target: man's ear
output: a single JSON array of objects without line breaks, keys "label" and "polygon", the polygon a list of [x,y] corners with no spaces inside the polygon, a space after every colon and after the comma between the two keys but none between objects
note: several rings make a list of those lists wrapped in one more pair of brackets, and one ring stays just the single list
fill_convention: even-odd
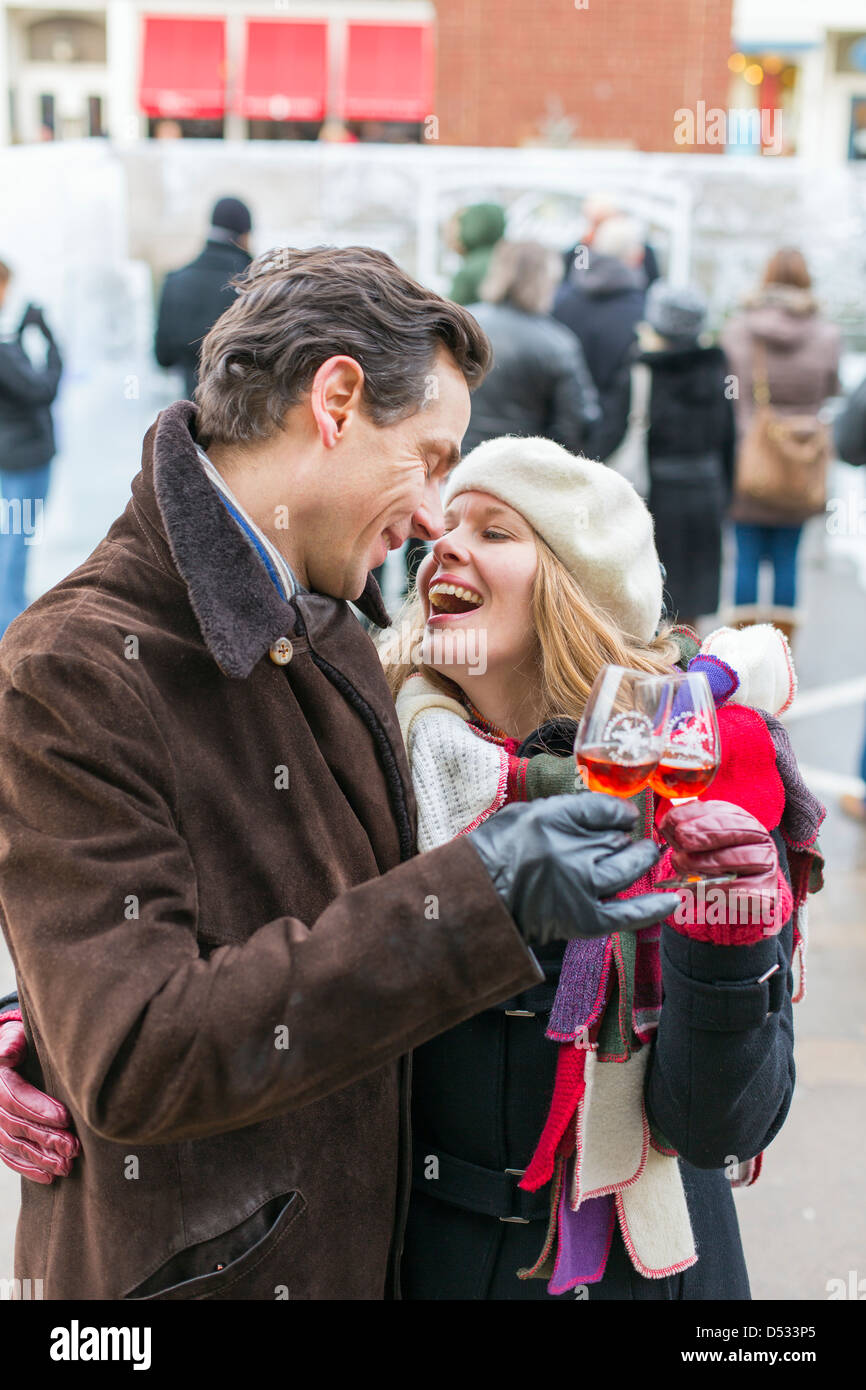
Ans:
[{"label": "man's ear", "polygon": [[363,393],[364,377],[363,369],[354,358],[347,356],[333,356],[321,364],[314,377],[310,395],[310,406],[323,444],[328,448],[333,447],[342,436],[353,415],[359,411]]}]

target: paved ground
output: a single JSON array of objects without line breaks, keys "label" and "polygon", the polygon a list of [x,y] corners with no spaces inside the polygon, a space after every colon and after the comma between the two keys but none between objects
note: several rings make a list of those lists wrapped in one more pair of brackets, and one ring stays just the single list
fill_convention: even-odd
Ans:
[{"label": "paved ground", "polygon": [[[862,1004],[866,988],[866,834],[836,811],[837,792],[853,786],[866,715],[866,513],[863,480],[852,470],[839,465],[830,491],[850,501],[847,517],[862,517],[862,534],[829,535],[821,522],[811,523],[804,541],[803,600],[807,616],[795,649],[802,691],[788,722],[795,749],[814,789],[830,807],[823,838],[828,865],[826,889],[811,901],[807,999],[795,1007],[797,1086],[787,1123],[765,1157],[764,1172],[755,1186],[735,1194],[755,1299],[826,1299],[828,1279],[866,1276],[866,1179],[861,1157],[866,1143],[866,1015]],[[139,396],[130,395],[130,365],[121,363],[68,382],[60,411],[63,448],[56,467],[43,546],[33,548],[33,594],[55,582],[89,552],[127,500],[129,480],[137,469],[141,437],[160,407],[172,398],[172,380],[141,367],[136,379]],[[0,1164],[0,1276],[10,1277],[19,1181]],[[12,970],[0,944],[0,992],[11,986]],[[395,593],[396,571],[389,576],[389,589]]]}]

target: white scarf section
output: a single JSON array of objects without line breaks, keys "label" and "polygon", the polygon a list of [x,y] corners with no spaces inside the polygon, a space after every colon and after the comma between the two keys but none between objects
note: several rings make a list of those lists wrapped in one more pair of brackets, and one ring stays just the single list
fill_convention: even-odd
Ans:
[{"label": "white scarf section", "polygon": [[652,1144],[644,1097],[646,1075],[651,1045],[645,1045],[623,1062],[598,1063],[595,1050],[587,1052],[585,1076],[586,1088],[577,1109],[574,1171],[569,1201],[572,1210],[578,1210],[583,1200],[614,1193],[617,1216],[624,1243],[634,1268],[646,1278],[662,1278],[686,1270],[698,1260],[678,1159],[655,1148]]},{"label": "white scarf section", "polygon": [[479,825],[505,803],[509,762],[507,750],[471,725],[469,714],[459,702],[441,693],[419,673],[408,678],[397,697],[396,708],[410,766],[418,810],[418,850],[424,853]]}]

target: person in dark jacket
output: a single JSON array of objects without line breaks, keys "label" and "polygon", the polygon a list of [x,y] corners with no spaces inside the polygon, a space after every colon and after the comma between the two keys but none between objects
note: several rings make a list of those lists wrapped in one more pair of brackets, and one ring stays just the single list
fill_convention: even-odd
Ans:
[{"label": "person in dark jacket", "polygon": [[[712,928],[674,910],[661,931],[640,939],[639,958],[604,975],[595,949],[551,947],[539,957],[546,980],[417,1048],[413,1065],[414,1184],[403,1256],[403,1295],[412,1300],[536,1300],[581,1289],[588,1301],[749,1298],[749,1287],[730,1185],[780,1130],[792,1095],[792,969],[794,925],[785,841],[770,801],[786,802],[769,721],[744,704],[719,708],[722,767],[702,801],[674,808],[641,791],[641,833],[667,838],[669,866],[681,871],[687,820],[698,816],[707,835],[688,872],[723,872],[724,854],[737,874]],[[397,659],[389,672],[417,795],[419,848],[440,844],[474,824],[506,821],[519,802],[569,789],[575,775],[571,741],[592,680],[610,662],[664,676],[695,655],[695,637],[660,622],[661,587],[650,517],[634,489],[608,467],[569,455],[549,440],[505,438],[485,443],[462,459],[443,495],[447,530],[418,574],[418,595],[404,619],[420,661],[410,674]],[[589,1188],[582,1229],[559,1204],[579,1175]],[[740,895],[761,880],[770,914],[744,916]],[[781,675],[780,692],[791,691],[791,673],[780,641],[761,658]],[[745,635],[731,634],[730,656],[748,700]],[[554,1165],[574,1130],[574,1105],[584,1145],[577,1158]],[[595,1001],[585,1038],[575,1026],[574,1000]],[[473,629],[485,633],[485,667],[472,668]],[[761,769],[737,776],[744,745],[759,756]],[[773,999],[754,989],[765,971],[774,977]],[[579,1060],[585,1067],[585,1099],[571,1077]],[[751,862],[732,847],[747,841],[760,848]],[[628,1169],[618,1146],[631,1135]],[[614,1112],[594,1102],[617,1096]],[[606,1229],[592,1226],[594,1203]]]},{"label": "person in dark jacket", "polygon": [[866,467],[866,379],[864,379],[849,398],[834,423],[834,440],[836,449],[840,459],[854,467]]},{"label": "person in dark jacket", "polygon": [[463,442],[464,454],[485,440],[507,433],[548,437],[576,452],[581,449],[600,415],[597,393],[579,341],[572,331],[549,317],[559,279],[559,257],[539,243],[501,241],[494,249],[487,274],[480,287],[480,301],[467,306],[491,340],[494,357],[493,369],[474,393],[469,427]]},{"label": "person in dark jacket", "polygon": [[[572,269],[576,256],[585,248],[591,247],[600,226],[606,221],[614,217],[627,215],[615,196],[604,192],[597,192],[589,195],[584,199],[581,210],[585,219],[585,228],[580,242],[565,252],[563,278],[567,278]],[[656,254],[651,243],[645,241],[642,266],[645,273],[647,287],[661,275]]]},{"label": "person in dark jacket", "polygon": [[[29,304],[12,339],[0,342],[0,485],[3,513],[0,523],[0,636],[26,605],[26,569],[30,545],[42,538],[44,504],[49,485],[51,462],[55,453],[55,437],[51,409],[62,375],[62,362],[57,345],[39,307]],[[24,330],[31,325],[39,329],[48,345],[44,366],[33,366],[21,343]],[[5,297],[11,277],[9,268],[0,262],[0,305]]]},{"label": "person in dark jacket", "polygon": [[[783,1124],[793,1091],[792,1001],[795,917],[787,870],[787,844],[770,800],[808,796],[791,757],[782,783],[772,709],[765,718],[749,706],[745,635],[731,633],[730,655],[745,701],[718,710],[723,758],[716,789],[672,812],[650,792],[640,793],[643,833],[666,837],[670,866],[681,869],[687,821],[697,815],[708,835],[689,870],[721,872],[725,854],[738,877],[711,928],[675,910],[660,931],[639,940],[640,958],[593,979],[592,949],[552,946],[538,957],[546,979],[415,1049],[413,1069],[414,1181],[403,1259],[402,1288],[407,1299],[535,1300],[566,1293],[594,1300],[745,1299],[751,1296],[729,1184],[754,1177],[753,1162]],[[443,497],[447,529],[419,573],[417,597],[404,617],[421,659],[412,671],[385,655],[419,805],[419,847],[433,847],[480,821],[494,828],[517,810],[509,803],[569,790],[575,777],[571,743],[588,688],[606,661],[664,675],[694,657],[698,643],[660,622],[661,586],[649,517],[630,485],[602,465],[571,457],[548,440],[507,438],[487,442],[466,456],[452,474]],[[578,1171],[586,1183],[585,1149],[596,1166],[584,1210],[591,1227],[565,1234],[558,1182],[569,1196]],[[761,880],[772,913],[748,917],[733,902]],[[781,640],[760,659],[781,676],[779,709],[792,682]],[[553,1166],[574,1127],[574,1105],[585,1146],[571,1169]],[[585,1039],[568,1014],[580,996],[594,1002]],[[487,636],[483,670],[466,660],[474,628]],[[746,744],[762,761],[745,782],[737,770]],[[612,1112],[593,1100],[621,1083],[628,1087]],[[761,848],[750,864],[732,845],[748,841]],[[569,1079],[579,1059],[585,1066],[586,1094]],[[634,1141],[627,1169],[618,1147],[627,1132]],[[458,623],[462,642],[436,645]],[[591,1229],[594,1203],[608,1232]],[[650,1124],[650,1154],[640,1143]],[[760,992],[774,978],[772,1000]],[[649,876],[667,873],[665,860]]]},{"label": "person in dark jacket", "polygon": [[733,485],[735,422],[728,384],[729,365],[720,347],[700,341],[708,306],[700,289],[657,280],[648,290],[644,322],[638,328],[638,343],[632,359],[621,371],[618,385],[611,393],[606,427],[610,441],[624,434],[631,405],[635,363],[649,372],[649,407],[644,438],[649,484],[648,506],[654,517],[657,549],[666,571],[666,602],[679,621],[694,628],[698,617],[715,613],[719,607],[722,554],[722,527]]},{"label": "person in dark jacket", "polygon": [[[866,467],[866,379],[864,379],[848,400],[844,408],[834,421],[834,441],[839,458],[853,466]],[[866,827],[866,798],[847,793],[840,796],[840,807],[847,816]],[[866,735],[864,737],[860,758],[859,776],[866,784]]]},{"label": "person in dark jacket", "polygon": [[585,267],[582,262],[574,265],[567,280],[559,288],[553,306],[553,316],[573,331],[581,342],[586,362],[599,394],[602,420],[594,444],[594,455],[603,459],[616,445],[607,443],[605,423],[611,408],[610,396],[615,392],[621,369],[635,342],[637,325],[643,316],[646,290],[646,277],[643,267],[643,247],[639,225],[630,218],[614,217],[602,222],[595,235]]},{"label": "person in dark jacket", "polygon": [[155,342],[155,357],[160,366],[183,370],[185,397],[192,399],[197,383],[198,362],[202,339],[235,297],[235,291],[229,283],[233,277],[244,271],[251,261],[249,246],[252,223],[249,208],[236,197],[222,197],[214,206],[205,247],[193,262],[166,275],[159,306]]}]

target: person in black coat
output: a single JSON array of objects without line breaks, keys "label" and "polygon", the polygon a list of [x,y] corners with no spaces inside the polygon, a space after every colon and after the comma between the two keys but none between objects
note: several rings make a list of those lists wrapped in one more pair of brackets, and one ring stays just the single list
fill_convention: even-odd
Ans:
[{"label": "person in black coat", "polygon": [[[866,379],[864,379],[846,403],[845,407],[834,422],[834,441],[839,458],[853,466],[866,467]],[[844,814],[866,827],[866,799],[850,793],[841,794],[839,805]],[[864,737],[860,758],[859,774],[862,781],[866,782],[866,737]],[[828,527],[832,524],[828,518]]]},{"label": "person in black coat", "polygon": [[539,243],[501,240],[494,249],[487,274],[481,286],[481,300],[467,306],[490,338],[494,357],[492,369],[473,393],[470,422],[461,448],[464,454],[485,440],[504,434],[548,437],[574,452],[580,452],[600,416],[597,393],[578,338],[571,330],[549,317],[559,278],[559,257]]},{"label": "person in black coat", "polygon": [[191,400],[197,384],[198,360],[201,340],[234,299],[235,292],[228,282],[250,264],[249,241],[252,223],[249,209],[238,198],[224,197],[215,204],[205,247],[197,258],[189,264],[167,274],[161,294],[155,339],[155,357],[160,366],[167,368],[179,367],[183,371],[185,396]]},{"label": "person in black coat", "polygon": [[[26,568],[30,545],[41,539],[44,503],[49,483],[51,462],[55,453],[55,437],[51,411],[62,373],[62,359],[52,334],[38,306],[29,303],[13,337],[0,342],[0,486],[4,511],[0,523],[0,635],[26,606]],[[21,342],[24,329],[31,325],[39,329],[48,345],[44,367],[33,366]],[[11,277],[9,268],[0,262],[0,305],[5,297]]]},{"label": "person in black coat", "polygon": [[[582,212],[585,219],[585,226],[580,242],[570,248],[564,255],[563,279],[567,279],[575,263],[575,257],[580,255],[585,248],[591,247],[600,227],[607,220],[625,215],[625,211],[612,193],[596,192],[588,195],[583,201]],[[642,267],[644,271],[647,287],[660,277],[661,272],[655,251],[651,243],[645,242],[643,246],[643,256]]]},{"label": "person in black coat", "polygon": [[[540,439],[525,449],[526,484],[505,449],[480,459],[487,442],[458,464],[444,499],[447,530],[419,575],[419,610],[405,615],[411,636],[435,609],[459,614],[468,587],[481,594],[489,663],[481,672],[428,645],[432,669],[422,665],[417,680],[396,662],[392,680],[419,808],[419,847],[443,843],[467,815],[482,820],[498,772],[505,801],[568,793],[574,788],[576,717],[585,701],[576,679],[589,685],[608,659],[663,675],[670,671],[669,630],[662,617],[651,641],[636,612],[617,618],[592,603],[596,584],[610,596],[612,576],[634,577],[652,540],[634,545],[638,503],[614,488],[573,531],[565,518],[580,516]],[[668,1245],[662,1268],[647,1276],[626,1246],[621,1215],[600,1277],[577,1288],[591,1301],[749,1299],[750,1291],[730,1184],[781,1130],[793,1094],[794,921],[777,886],[775,932],[722,938],[684,934],[669,922],[662,927],[659,962],[663,998],[642,1081],[644,1116],[674,1158],[698,1259],[687,1264],[667,1229],[670,1209],[653,1214]],[[414,1050],[412,1093],[413,1187],[401,1263],[402,1295],[409,1300],[533,1300],[575,1296],[575,1283],[554,1294],[541,1264],[552,1186],[538,1186],[539,1137],[554,1113],[565,1123],[575,1099],[559,1085],[572,1051],[567,1008],[553,1025],[550,1017],[568,950],[552,940],[536,951],[545,981],[459,1025]],[[735,771],[724,772],[718,800],[677,807],[673,814],[703,810],[734,823],[748,797],[754,805],[779,791],[769,763],[744,782]],[[721,764],[730,770],[729,750],[741,747],[742,716],[756,746],[773,755],[762,715],[725,710]],[[516,737],[524,709],[546,709],[523,698],[542,677],[557,673],[560,692],[545,708],[573,709],[575,717],[545,715],[526,737]],[[520,517],[561,554],[538,553],[545,579],[526,599],[527,546]],[[790,887],[786,839],[762,823],[762,833],[782,881]],[[613,1129],[635,1133],[632,1102],[607,1118],[606,1154]],[[540,646],[529,660],[520,595],[528,602]],[[448,678],[451,700],[464,700],[466,723],[448,709],[433,676]],[[676,639],[681,668],[698,652],[693,634]],[[612,471],[574,458],[574,473]],[[508,757],[507,778],[489,749],[496,744]],[[483,494],[506,506],[491,519]],[[506,804],[485,822],[493,828],[511,809]],[[611,993],[601,1028],[618,1009]],[[788,668],[780,647],[776,660],[784,683]],[[575,987],[574,959],[570,959],[566,993]],[[595,1181],[614,1176],[601,1161]],[[732,657],[732,665],[748,685],[746,668]],[[521,1175],[533,1168],[533,1181],[521,1189]],[[642,571],[636,595],[651,588]],[[580,564],[580,588],[567,582]],[[557,1259],[564,1257],[561,1216]],[[549,1025],[559,1030],[559,1043],[545,1034]],[[537,466],[546,480],[532,490]]]},{"label": "person in black coat", "polygon": [[716,613],[719,606],[722,553],[722,527],[733,489],[735,450],[735,418],[729,390],[729,365],[722,348],[700,342],[707,306],[701,291],[659,280],[650,287],[636,351],[622,369],[608,396],[608,412],[602,427],[607,458],[625,434],[631,402],[633,361],[643,365],[651,374],[648,432],[645,437],[649,484],[648,504],[654,518],[657,550],[666,571],[666,603],[678,620],[694,627],[698,616]]},{"label": "person in black coat", "polygon": [[[610,411],[609,397],[617,384],[621,369],[635,343],[637,323],[643,318],[647,282],[643,264],[644,251],[639,225],[628,217],[611,217],[599,226],[588,252],[588,263],[578,262],[573,265],[567,280],[560,285],[553,304],[552,315],[574,332],[580,341],[586,362],[599,394],[603,424]],[[605,445],[595,439],[594,455],[603,458]]]},{"label": "person in black coat", "polygon": [[[525,1193],[517,1186],[543,1127],[554,1086],[556,1050],[545,1035],[566,948],[562,942],[535,952],[545,973],[544,983],[477,1016],[425,1044],[413,1053],[413,1189],[402,1264],[402,1295],[408,1300],[573,1300],[574,1292],[550,1295],[545,1278],[516,1279],[516,1270],[533,1266],[541,1248],[549,1212],[549,1190]],[[748,1300],[751,1296],[727,1166],[731,1153],[756,1154],[781,1130],[793,1095],[792,925],[790,920],[779,934],[757,944],[719,948],[668,933],[665,988],[676,982],[677,1008],[662,1013],[645,1098],[652,1119],[676,1147],[699,1260],[684,1272],[657,1279],[645,1279],[633,1268],[617,1222],[603,1280],[589,1287],[589,1301]],[[519,757],[555,753],[570,762],[577,723],[563,720],[540,727],[519,749]],[[730,1003],[743,1006],[739,1024],[728,1031],[695,1030],[685,1023],[690,1010],[710,1012]],[[777,967],[770,1013],[752,1004],[755,978]],[[694,1075],[715,1077],[712,1100],[694,1090]],[[789,877],[784,841],[777,830],[773,835],[783,872]],[[737,1115],[737,1122],[720,1137],[717,1117]],[[438,1181],[428,1181],[432,1157],[438,1159]]]}]

